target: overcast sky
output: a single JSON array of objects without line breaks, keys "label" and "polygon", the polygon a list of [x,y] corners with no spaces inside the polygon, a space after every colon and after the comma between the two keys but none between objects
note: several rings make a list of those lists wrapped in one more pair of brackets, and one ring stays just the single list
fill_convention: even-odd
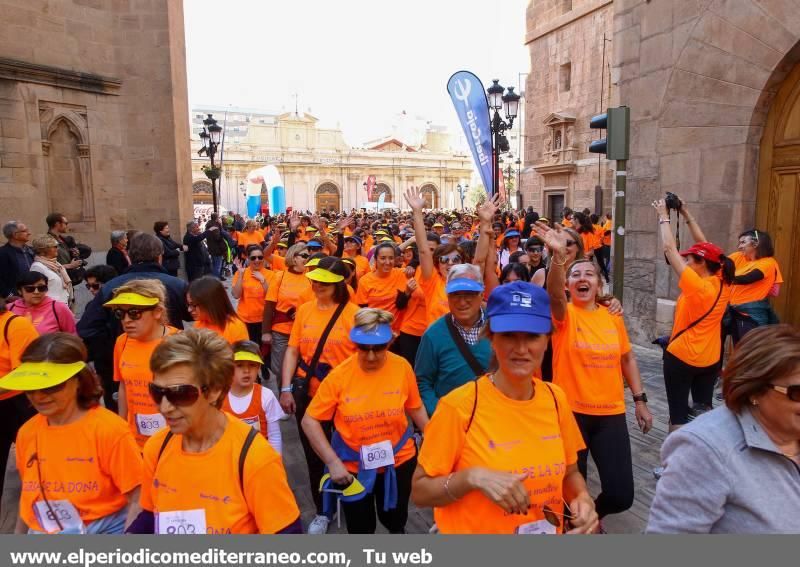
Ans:
[{"label": "overcast sky", "polygon": [[190,106],[209,105],[252,107],[271,112],[295,110],[294,94],[298,93],[300,110],[308,110],[321,121],[321,126],[340,126],[348,143],[355,146],[389,133],[395,116],[402,111],[449,127],[454,134],[462,135],[446,88],[446,83],[451,74],[462,69],[473,71],[488,87],[494,77],[504,85],[518,86],[520,73],[528,72],[529,56],[524,44],[526,0],[406,0],[399,2],[380,0],[296,0],[281,2],[270,0],[184,0]]}]

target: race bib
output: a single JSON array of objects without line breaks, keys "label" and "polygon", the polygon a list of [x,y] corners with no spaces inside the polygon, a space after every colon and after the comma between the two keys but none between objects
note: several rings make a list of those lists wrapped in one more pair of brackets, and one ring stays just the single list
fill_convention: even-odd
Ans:
[{"label": "race bib", "polygon": [[556,527],[545,519],[527,523],[519,526],[515,529],[515,533],[521,535],[555,535],[557,531]]},{"label": "race bib", "polygon": [[382,467],[393,466],[395,463],[392,445],[390,441],[386,440],[370,445],[365,445],[361,447],[361,459],[365,470],[370,470]]},{"label": "race bib", "polygon": [[34,513],[43,531],[50,533],[62,533],[85,534],[86,528],[78,512],[72,503],[67,500],[63,500],[49,501],[49,508],[47,502],[41,500],[34,502]]},{"label": "race bib", "polygon": [[148,437],[153,435],[166,426],[165,418],[159,413],[155,414],[136,414],[135,417],[137,430],[140,435],[148,436]]},{"label": "race bib", "polygon": [[189,510],[165,512],[158,512],[155,517],[156,525],[155,533],[159,535],[183,535],[206,534],[206,518],[204,509],[197,509],[193,510]]},{"label": "race bib", "polygon": [[253,416],[251,417],[245,417],[241,418],[241,421],[250,426],[257,431],[260,432],[260,424],[258,416]]}]

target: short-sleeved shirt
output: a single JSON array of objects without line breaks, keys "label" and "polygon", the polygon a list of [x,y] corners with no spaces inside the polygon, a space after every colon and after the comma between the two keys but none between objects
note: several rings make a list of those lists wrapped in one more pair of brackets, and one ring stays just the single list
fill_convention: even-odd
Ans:
[{"label": "short-sleeved shirt", "polygon": [[[335,368],[321,384],[306,412],[319,421],[333,420],[336,429],[346,444],[353,449],[387,440],[394,446],[399,442],[409,426],[406,410],[412,410],[422,407],[422,401],[419,394],[413,370],[405,359],[388,351],[385,364],[376,372],[367,372],[360,367],[357,353]],[[414,439],[410,439],[395,455],[395,464],[400,465],[414,457],[416,451]],[[358,472],[358,463],[344,462],[350,472]]]},{"label": "short-sleeved shirt", "polygon": [[299,509],[288,483],[280,455],[270,446],[264,437],[258,436],[253,440],[245,459],[242,489],[239,482],[239,460],[246,437],[252,428],[230,414],[226,414],[226,428],[221,438],[208,450],[197,453],[185,452],[182,447],[182,435],[173,435],[158,458],[167,432],[163,431],[151,438],[144,448],[144,469],[141,494],[141,507],[154,513],[187,510],[204,509],[207,534],[263,534],[276,533],[293,523],[299,516]]},{"label": "short-sleeved shirt", "polygon": [[209,322],[199,321],[195,322],[195,327],[199,329],[207,329],[216,333],[226,340],[230,344],[243,340],[249,340],[249,334],[246,325],[238,316],[232,316],[227,321],[223,330]]},{"label": "short-sleeved shirt", "polygon": [[37,519],[34,509],[35,503],[42,499],[41,487],[49,501],[68,500],[78,511],[85,524],[117,512],[128,505],[126,494],[141,484],[143,471],[141,453],[126,422],[114,413],[102,407],[93,407],[73,423],[57,426],[49,425],[46,417],[37,414],[22,426],[16,440],[16,461],[22,484],[19,512],[26,525],[35,531],[45,531]]},{"label": "short-sleeved shirt", "polygon": [[416,269],[415,277],[418,286],[411,295],[403,316],[399,329],[400,332],[420,338],[427,328],[429,323],[427,312],[426,296],[423,288],[419,284],[422,278],[421,273],[421,266]]},{"label": "short-sleeved shirt", "polygon": [[[315,298],[299,306],[287,345],[297,348],[301,359],[310,364],[320,339],[337,306],[324,310],[320,309]],[[328,336],[319,360],[323,363],[335,367],[356,352],[356,347],[349,338],[349,334],[353,327],[355,315],[359,309],[358,305],[348,302],[337,320]],[[308,390],[311,396],[315,395],[317,384],[315,380],[313,386]],[[305,376],[305,371],[299,368],[296,372],[298,376]]]},{"label": "short-sleeved shirt", "polygon": [[757,269],[762,272],[765,278],[750,284],[733,284],[729,304],[736,305],[763,300],[767,298],[774,285],[784,283],[779,266],[774,257],[766,257],[750,261],[741,252],[736,252],[729,257],[735,264],[736,271],[735,276],[743,276]]},{"label": "short-sleeved shirt", "polygon": [[719,299],[711,313],[696,325],[684,332],[667,346],[667,351],[688,365],[700,368],[705,368],[719,363],[721,351],[721,321],[728,304],[732,286],[724,285],[718,274],[703,278],[691,269],[686,267],[683,271],[679,281],[679,286],[682,292],[676,303],[673,327],[671,338],[708,313],[719,294]]},{"label": "short-sleeved shirt", "polygon": [[[266,301],[276,302],[276,311],[286,312],[293,307],[296,309],[307,300],[308,296],[311,292],[311,287],[310,280],[303,274],[297,274],[288,270],[286,270],[277,274],[267,292]],[[291,333],[293,321],[285,321],[287,322],[274,323],[272,327],[272,332],[279,332],[287,335]]]},{"label": "short-sleeved shirt", "polygon": [[[24,317],[15,315],[9,311],[0,314],[0,379],[20,365],[22,355],[30,343],[34,341],[39,335],[31,321]],[[21,393],[18,391],[3,390],[0,383],[0,400],[8,399]]]},{"label": "short-sleeved shirt", "polygon": [[250,245],[256,245],[260,246],[264,239],[264,235],[260,230],[255,230],[251,233],[247,232],[248,231],[237,232],[236,237],[237,245],[242,247],[246,249]]},{"label": "short-sleeved shirt", "polygon": [[358,288],[356,294],[356,302],[360,305],[365,305],[369,307],[383,309],[397,316],[398,310],[396,306],[397,292],[406,290],[407,281],[403,268],[394,268],[387,276],[381,277],[377,271],[371,272],[364,276],[358,283]]},{"label": "short-sleeved shirt", "polygon": [[457,501],[434,509],[434,517],[441,533],[485,533],[512,534],[518,526],[544,519],[543,506],[547,505],[559,512],[562,508],[562,486],[567,467],[577,462],[577,453],[586,447],[562,389],[534,379],[535,393],[531,400],[520,401],[506,397],[485,375],[475,382],[469,382],[442,398],[425,431],[425,439],[419,457],[419,464],[429,477],[440,477],[472,467],[483,467],[515,474],[528,474],[523,483],[530,497],[531,507],[526,515],[508,515],[478,490],[473,490]]},{"label": "short-sleeved shirt", "polygon": [[[258,323],[262,322],[266,293],[262,284],[253,275],[253,268],[250,266],[243,270],[239,270],[234,276],[232,284],[234,287],[241,278],[242,280],[242,291],[237,306],[237,313],[240,319],[246,323]],[[262,269],[257,271],[261,273],[269,286],[273,280],[276,274],[271,270]]]},{"label": "short-sleeved shirt", "polygon": [[168,336],[178,332],[175,328],[166,326],[164,336],[152,341],[140,341],[129,337],[125,332],[117,338],[114,349],[114,380],[125,384],[125,395],[127,407],[127,420],[131,431],[140,447],[143,447],[148,438],[157,431],[140,425],[142,416],[153,416],[160,415],[159,409],[153,401],[149,393],[149,384],[154,379],[149,364],[153,352],[158,345]]},{"label": "short-sleeved shirt", "polygon": [[429,325],[438,319],[443,315],[450,313],[449,303],[447,297],[445,281],[438,272],[434,272],[429,279],[421,278],[420,283],[426,299],[426,306],[428,321]]},{"label": "short-sleeved shirt", "polygon": [[629,352],[631,347],[622,317],[611,315],[606,307],[600,306],[593,310],[584,309],[568,303],[565,318],[561,322],[553,318],[554,332],[552,337],[553,351],[553,383],[561,387],[566,395],[572,410],[577,413],[592,415],[613,415],[625,413],[625,404],[621,363],[621,356]]}]

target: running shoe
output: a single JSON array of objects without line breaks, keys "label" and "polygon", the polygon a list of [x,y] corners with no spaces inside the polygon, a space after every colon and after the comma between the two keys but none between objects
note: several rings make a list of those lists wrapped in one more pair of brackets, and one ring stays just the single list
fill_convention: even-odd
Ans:
[{"label": "running shoe", "polygon": [[655,468],[652,471],[654,478],[658,481],[662,476],[665,468],[660,466]]},{"label": "running shoe", "polygon": [[312,521],[308,527],[307,534],[312,535],[323,535],[327,533],[329,524],[330,522],[329,518],[323,515],[317,515]]}]

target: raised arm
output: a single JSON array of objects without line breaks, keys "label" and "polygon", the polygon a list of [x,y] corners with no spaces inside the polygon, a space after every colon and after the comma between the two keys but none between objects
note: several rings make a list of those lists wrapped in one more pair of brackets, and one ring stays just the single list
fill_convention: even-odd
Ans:
[{"label": "raised arm", "polygon": [[562,321],[566,318],[567,300],[565,287],[566,279],[566,273],[567,249],[566,242],[568,234],[558,228],[549,228],[544,223],[536,222],[534,229],[535,233],[544,241],[550,253],[550,261],[547,279],[547,290],[550,298],[552,315],[556,321]]},{"label": "raised arm", "polygon": [[[680,215],[684,217],[685,221],[689,228],[694,242],[708,242],[702,230],[685,203],[681,203],[681,207],[678,211]],[[666,218],[669,218],[668,213]]]},{"label": "raised arm", "polygon": [[[669,215],[664,200],[657,200],[652,204],[656,211],[659,225],[659,230],[661,237],[664,253],[667,260],[674,272],[680,277],[687,267],[678,251],[676,241],[671,229]],[[702,237],[702,231],[698,234]]]},{"label": "raised arm", "polygon": [[479,221],[479,228],[480,234],[474,258],[473,263],[480,266],[484,273],[488,271],[486,265],[487,258],[490,254],[494,255],[494,237],[492,229],[492,219],[502,203],[499,193],[498,193],[478,207],[476,211]]},{"label": "raised arm", "polygon": [[428,245],[427,236],[422,211],[425,204],[425,201],[419,188],[411,187],[405,192],[405,198],[412,210],[414,228],[423,280],[427,280],[431,278],[434,272],[434,268],[433,255]]}]

